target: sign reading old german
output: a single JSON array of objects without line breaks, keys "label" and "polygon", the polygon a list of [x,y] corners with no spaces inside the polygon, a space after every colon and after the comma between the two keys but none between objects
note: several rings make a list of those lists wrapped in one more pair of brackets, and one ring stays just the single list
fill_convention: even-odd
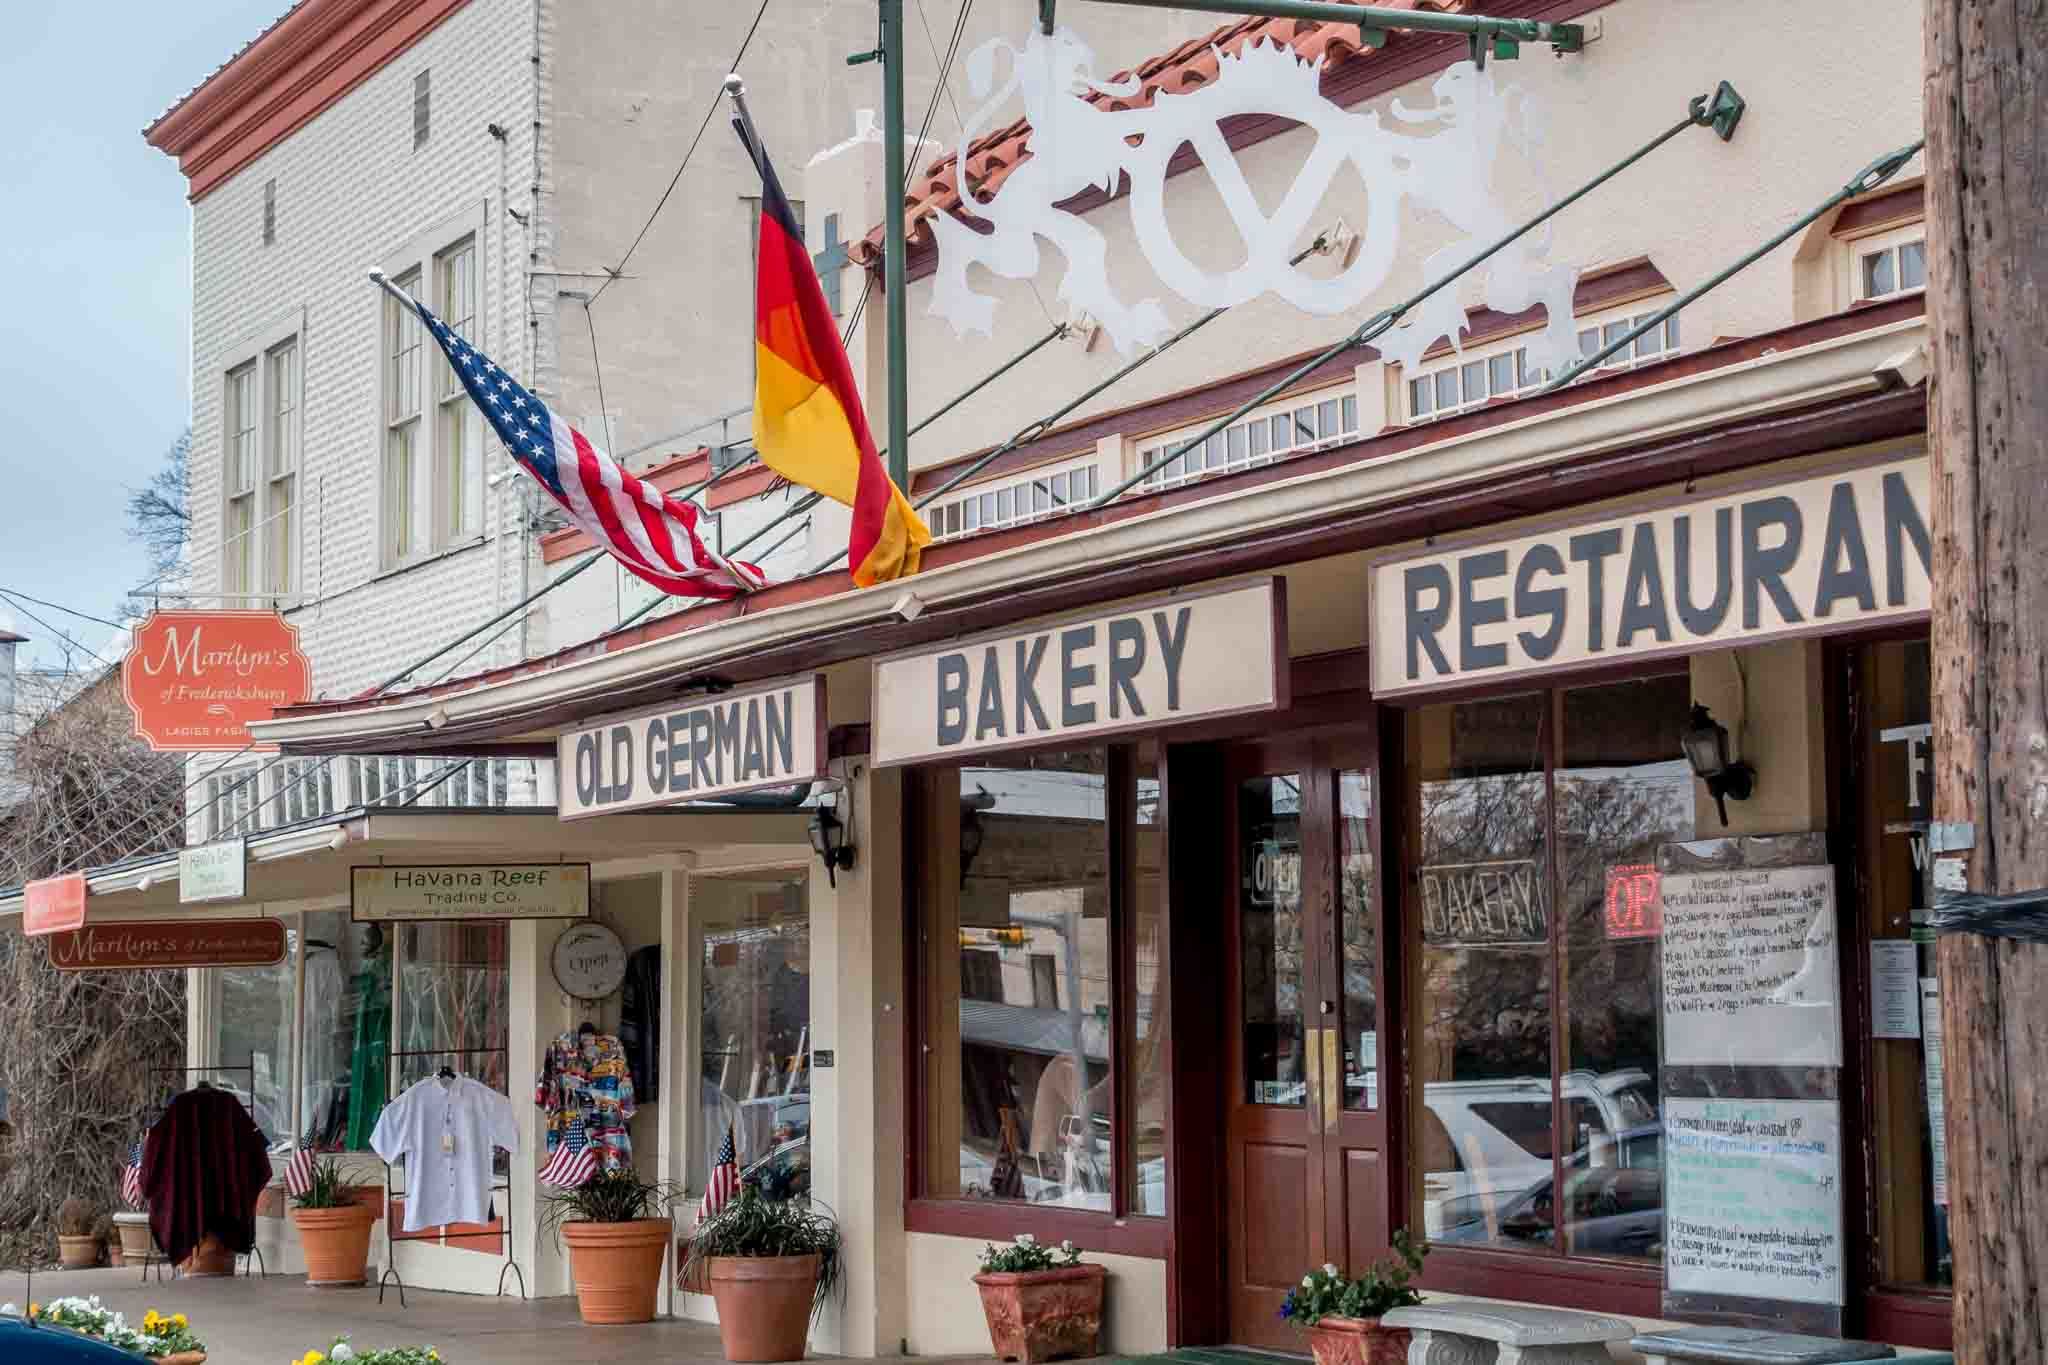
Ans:
[{"label": "sign reading old german", "polygon": [[874,664],[872,761],[883,766],[1172,725],[1191,720],[1283,708],[1287,703],[1284,583],[1268,578],[1213,590],[1193,591],[1039,625],[886,656]]},{"label": "sign reading old german", "polygon": [[822,677],[808,675],[681,701],[664,707],[599,719],[558,736],[559,814],[565,820],[715,798],[761,788],[796,784],[822,776],[825,756],[825,691]]},{"label": "sign reading old german", "polygon": [[1466,683],[1484,683],[1661,654],[1677,654],[1926,615],[1931,601],[1927,459],[1915,455],[1498,540],[1481,540],[1378,563],[1372,573],[1371,688],[1381,698]]}]

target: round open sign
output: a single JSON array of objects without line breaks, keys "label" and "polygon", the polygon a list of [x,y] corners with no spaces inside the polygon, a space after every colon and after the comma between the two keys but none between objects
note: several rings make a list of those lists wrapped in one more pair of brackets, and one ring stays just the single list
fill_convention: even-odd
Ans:
[{"label": "round open sign", "polygon": [[560,988],[571,997],[584,1000],[596,1000],[608,997],[620,989],[626,970],[626,950],[618,935],[606,925],[585,922],[568,928],[556,942],[552,956],[553,972]]}]

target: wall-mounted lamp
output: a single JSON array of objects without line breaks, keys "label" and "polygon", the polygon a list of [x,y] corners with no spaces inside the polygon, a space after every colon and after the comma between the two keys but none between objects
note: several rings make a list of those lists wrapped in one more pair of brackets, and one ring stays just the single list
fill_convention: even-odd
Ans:
[{"label": "wall-mounted lamp", "polygon": [[1692,707],[1690,722],[1681,739],[1686,756],[1695,775],[1706,783],[1710,794],[1715,798],[1724,829],[1728,823],[1725,799],[1745,800],[1753,794],[1756,771],[1748,762],[1730,759],[1727,729],[1714,720],[1706,706],[1696,703]]},{"label": "wall-mounted lamp", "polygon": [[855,849],[844,842],[845,834],[843,825],[830,808],[820,806],[814,810],[808,826],[808,832],[811,845],[820,858],[828,874],[828,883],[836,888],[836,870],[851,869],[854,865]]}]

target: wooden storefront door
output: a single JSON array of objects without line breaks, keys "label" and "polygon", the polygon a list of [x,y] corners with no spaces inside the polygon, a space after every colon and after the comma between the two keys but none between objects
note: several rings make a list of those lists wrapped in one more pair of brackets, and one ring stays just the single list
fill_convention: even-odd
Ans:
[{"label": "wooden storefront door", "polygon": [[1360,728],[1329,737],[1241,746],[1228,763],[1233,819],[1229,968],[1223,1003],[1230,1027],[1224,1103],[1227,1157],[1226,1253],[1230,1339],[1241,1344],[1302,1351],[1306,1339],[1278,1316],[1286,1293],[1307,1271],[1328,1261],[1355,1271],[1385,1253],[1388,1236],[1387,1104],[1393,1088],[1381,1064],[1386,967],[1379,913],[1379,797],[1372,733]]}]

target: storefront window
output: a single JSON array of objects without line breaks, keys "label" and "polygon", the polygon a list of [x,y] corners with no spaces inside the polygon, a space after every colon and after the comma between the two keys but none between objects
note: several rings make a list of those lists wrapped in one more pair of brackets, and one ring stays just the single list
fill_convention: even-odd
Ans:
[{"label": "storefront window", "polygon": [[507,969],[508,929],[504,923],[474,922],[470,923],[409,923],[393,926],[400,938],[395,1094],[447,1066],[508,1095],[509,983]]},{"label": "storefront window", "polygon": [[1301,892],[1301,774],[1286,773],[1256,777],[1240,784],[1237,804],[1242,868],[1239,891],[1245,1101],[1254,1104],[1299,1107],[1307,1102],[1302,981],[1304,967]]},{"label": "storefront window", "polygon": [[1165,1216],[1168,1155],[1166,1144],[1169,1021],[1167,981],[1164,970],[1167,909],[1164,891],[1165,832],[1160,810],[1160,786],[1155,748],[1148,746],[1138,752],[1135,763],[1135,820],[1132,919],[1134,934],[1133,990],[1135,994],[1132,1092],[1134,1105],[1129,1152],[1131,1211],[1140,1215]]},{"label": "storefront window", "polygon": [[304,914],[304,1077],[302,1090],[303,1140],[320,1151],[365,1151],[388,1093],[391,1010],[392,946],[383,925],[351,923],[347,911],[327,911]]},{"label": "storefront window", "polygon": [[1337,794],[1338,891],[1340,896],[1345,1078],[1344,1105],[1351,1110],[1378,1109],[1377,913],[1376,872],[1372,849],[1373,773],[1356,771],[1336,772]]},{"label": "storefront window", "polygon": [[702,1190],[727,1134],[732,1136],[738,1167],[772,1194],[788,1197],[810,1194],[810,927],[804,870],[793,870],[691,879],[692,916],[702,928],[702,1073],[690,1187]]},{"label": "storefront window", "polygon": [[222,1070],[191,1073],[191,1081],[204,1080],[237,1093],[249,1107],[256,1125],[276,1149],[286,1146],[291,1138],[292,1035],[294,966],[289,951],[284,961],[269,967],[223,968],[205,973],[216,994],[214,1002],[215,1035],[210,1064]]}]

